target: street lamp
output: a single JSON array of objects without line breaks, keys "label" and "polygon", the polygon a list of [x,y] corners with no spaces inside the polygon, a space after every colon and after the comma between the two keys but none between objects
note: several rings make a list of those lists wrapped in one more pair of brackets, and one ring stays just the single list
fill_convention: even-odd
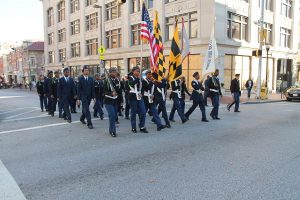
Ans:
[{"label": "street lamp", "polygon": [[[100,46],[101,48],[103,44],[102,39],[103,41],[102,34],[102,23],[103,25],[102,19],[103,21],[102,12],[102,6],[98,5],[99,4],[95,4],[94,3],[93,8],[99,9],[99,16],[98,25],[99,29],[98,34],[98,40],[100,40]],[[103,66],[103,62],[101,59],[99,66],[100,70],[99,68],[99,71],[101,75],[101,70]]]},{"label": "street lamp", "polygon": [[266,67],[266,77],[265,86],[267,91],[268,83],[268,79],[269,67],[269,63],[268,65],[269,61],[269,55],[270,45],[266,45],[267,56]]}]

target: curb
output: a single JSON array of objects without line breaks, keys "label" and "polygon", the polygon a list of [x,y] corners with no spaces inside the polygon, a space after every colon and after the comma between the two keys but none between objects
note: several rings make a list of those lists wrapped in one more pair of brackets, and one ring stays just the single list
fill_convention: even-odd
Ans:
[{"label": "curb", "polygon": [[256,101],[252,102],[244,102],[241,104],[262,104],[271,103],[286,102],[286,100],[282,100],[284,99],[280,100],[270,100],[262,101],[258,101],[254,102]]}]

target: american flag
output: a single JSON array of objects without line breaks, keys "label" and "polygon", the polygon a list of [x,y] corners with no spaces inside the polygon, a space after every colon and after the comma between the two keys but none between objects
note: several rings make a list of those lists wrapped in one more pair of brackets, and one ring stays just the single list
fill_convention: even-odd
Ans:
[{"label": "american flag", "polygon": [[141,39],[143,39],[149,42],[150,51],[150,55],[151,65],[152,70],[156,70],[157,66],[157,60],[158,54],[159,52],[158,47],[156,44],[156,40],[154,36],[152,23],[151,23],[148,11],[146,7],[145,3],[143,3],[142,13],[141,32]]}]

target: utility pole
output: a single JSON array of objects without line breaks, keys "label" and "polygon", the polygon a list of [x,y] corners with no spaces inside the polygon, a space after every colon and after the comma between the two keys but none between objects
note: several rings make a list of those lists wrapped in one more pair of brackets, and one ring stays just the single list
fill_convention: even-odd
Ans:
[{"label": "utility pole", "polygon": [[[259,99],[261,98],[260,91],[261,93],[261,79],[262,63],[262,54],[259,58],[258,76],[257,85],[257,91],[256,98]],[[260,28],[260,32],[263,31],[264,27],[264,10],[265,0],[261,0],[261,11]],[[260,38],[260,42],[259,49],[262,53],[263,42],[262,38]]]}]

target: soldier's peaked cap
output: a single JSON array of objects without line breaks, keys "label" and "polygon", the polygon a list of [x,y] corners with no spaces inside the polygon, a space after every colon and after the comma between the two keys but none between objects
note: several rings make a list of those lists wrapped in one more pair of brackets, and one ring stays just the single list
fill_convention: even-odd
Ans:
[{"label": "soldier's peaked cap", "polygon": [[196,71],[194,74],[193,72],[193,77],[195,77],[199,75],[198,71],[197,73]]}]

